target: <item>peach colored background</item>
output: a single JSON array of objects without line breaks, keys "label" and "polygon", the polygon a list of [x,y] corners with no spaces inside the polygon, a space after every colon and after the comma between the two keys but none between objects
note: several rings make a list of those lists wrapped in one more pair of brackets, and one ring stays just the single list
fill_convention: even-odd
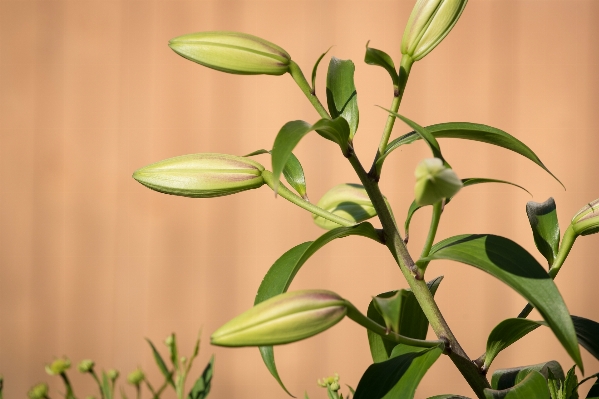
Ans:
[{"label": "peach colored background", "polygon": [[[309,76],[314,60],[332,44],[331,55],[355,60],[361,122],[355,148],[365,163],[371,162],[386,115],[373,105],[389,106],[392,93],[385,71],[362,63],[365,42],[390,53],[398,64],[400,36],[414,1],[264,1],[0,0],[0,373],[4,373],[7,399],[21,397],[37,381],[50,381],[54,398],[62,388],[42,370],[56,355],[69,355],[74,363],[92,357],[100,368],[116,367],[126,374],[139,364],[155,379],[159,376],[143,337],[159,342],[172,331],[177,332],[183,352],[190,352],[196,332],[203,327],[203,344],[194,379],[214,352],[217,358],[212,398],[286,398],[262,364],[257,349],[220,349],[207,344],[210,332],[251,305],[262,276],[281,253],[322,233],[304,211],[274,196],[267,188],[213,200],[198,200],[162,195],[142,187],[129,177],[136,168],[168,157],[195,152],[246,153],[271,146],[278,129],[291,119],[317,120],[317,115],[289,77],[225,75],[196,65],[174,54],[166,45],[171,37],[202,30],[236,30],[256,34],[284,47]],[[569,189],[565,191],[535,164],[513,153],[477,143],[442,140],[444,152],[460,176],[506,179],[528,187],[537,202],[555,196],[563,231],[579,207],[598,197],[599,47],[599,2],[592,0],[472,0],[454,31],[435,51],[414,66],[401,112],[424,125],[447,121],[473,121],[500,127],[529,144]],[[436,262],[429,269],[429,276],[446,275],[437,296],[443,313],[471,357],[480,355],[492,326],[517,314],[525,302],[500,282],[473,268],[450,262]],[[290,288],[324,288],[336,291],[364,310],[372,294],[407,286],[385,249],[361,238],[346,238],[323,248],[301,271]],[[281,376],[294,394],[325,398],[315,379],[338,372],[342,382],[355,386],[371,360],[364,331],[347,319],[323,335],[276,350]],[[524,212],[528,194],[509,186],[488,185],[468,188],[447,209],[439,229],[438,239],[461,233],[495,233],[514,239],[538,257]],[[597,320],[598,235],[579,239],[557,283],[572,313]],[[358,181],[335,146],[313,134],[300,143],[296,153],[305,167],[310,197],[315,201],[334,184]],[[386,163],[382,186],[401,220],[411,202],[414,165],[430,153],[421,142],[396,151]],[[493,366],[506,367],[557,359],[567,368],[572,364],[549,330],[539,329],[500,355]],[[447,358],[442,358],[429,372],[418,391],[418,399],[442,393],[473,394]],[[416,215],[410,248],[418,254],[427,228],[429,209]],[[96,394],[88,378],[72,372],[78,395]],[[582,350],[588,374],[599,371],[599,363]],[[317,93],[323,95],[327,57],[321,67]],[[394,137],[409,130],[397,122]]]}]

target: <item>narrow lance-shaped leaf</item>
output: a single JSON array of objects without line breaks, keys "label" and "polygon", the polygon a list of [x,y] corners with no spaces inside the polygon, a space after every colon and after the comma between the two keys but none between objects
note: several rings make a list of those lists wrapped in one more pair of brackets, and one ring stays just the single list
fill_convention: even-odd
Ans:
[{"label": "narrow lance-shaped leaf", "polygon": [[[522,142],[511,135],[499,129],[485,125],[465,122],[451,122],[427,126],[426,129],[429,133],[436,138],[454,138],[478,141],[502,147],[515,152],[529,159],[542,168],[558,181],[563,187],[563,184],[547,168],[534,152]],[[422,138],[415,130],[398,138],[389,143],[386,150],[377,161],[377,170],[379,174],[385,159],[390,153],[401,145],[412,143]]]},{"label": "narrow lance-shaped leaf", "polygon": [[556,205],[554,199],[550,197],[547,201],[540,203],[529,201],[526,205],[526,210],[527,214],[533,234],[535,244],[541,254],[546,258],[550,267],[553,264],[559,250],[560,234],[560,230],[557,216]]},{"label": "narrow lance-shaped leaf", "polygon": [[321,61],[324,57],[330,50],[332,47],[329,48],[329,49],[322,54],[321,55],[316,61],[312,71],[312,75],[311,80],[312,80],[312,84],[311,91],[312,89],[312,93],[314,96],[316,92],[315,88],[317,72],[318,67]]},{"label": "narrow lance-shaped leaf", "polygon": [[172,378],[172,373],[168,369],[167,365],[158,351],[154,345],[150,340],[146,338],[146,342],[147,341],[151,347],[155,361],[158,367],[163,375],[170,385],[174,388],[175,386],[174,382]]},{"label": "narrow lance-shaped leaf", "polygon": [[544,377],[538,371],[534,371],[529,374],[520,383],[509,389],[499,391],[486,388],[484,391],[486,399],[549,399],[549,391],[547,383]]},{"label": "narrow lance-shaped leaf", "polygon": [[[291,153],[287,162],[284,167],[282,172],[286,180],[296,191],[301,197],[307,200],[307,191],[305,177],[302,165],[297,157],[292,153]],[[271,152],[264,149],[260,149],[244,156],[247,157],[264,154],[270,154]]]},{"label": "narrow lance-shaped leaf", "polygon": [[210,391],[211,387],[211,382],[213,374],[214,368],[214,356],[212,356],[209,362],[205,368],[203,372],[198,378],[194,384],[188,395],[188,399],[205,399],[208,395]]},{"label": "narrow lance-shaped leaf", "polygon": [[354,76],[355,66],[351,60],[342,60],[332,56],[329,65],[326,85],[327,103],[330,113],[333,118],[340,116],[344,118],[348,123],[350,131],[349,139],[352,139],[357,131],[359,122],[359,113],[357,99],[357,93],[354,81]]},{"label": "narrow lance-shaped leaf", "polygon": [[572,319],[577,335],[579,343],[593,356],[599,361],[599,323],[582,317],[571,315]]},{"label": "narrow lance-shaped leaf", "polygon": [[388,54],[383,51],[373,48],[372,48],[367,45],[371,42],[369,40],[366,45],[366,51],[364,60],[366,64],[371,65],[379,66],[384,68],[388,72],[391,77],[394,86],[397,87],[399,86],[399,77],[396,68],[392,59]]},{"label": "narrow lance-shaped leaf", "polygon": [[[335,239],[355,235],[367,237],[381,243],[379,236],[372,225],[368,223],[361,223],[360,225],[352,227],[341,227],[327,232],[316,240],[303,243],[289,250],[278,259],[271,267],[265,276],[258,290],[254,303],[257,304],[282,293],[286,292],[298,271],[312,255],[325,245]],[[278,373],[274,357],[274,351],[272,346],[259,347],[264,362],[270,372],[288,394],[292,396],[285,387]]]},{"label": "narrow lance-shaped leaf", "polygon": [[462,235],[449,238],[433,246],[430,255],[422,260],[429,261],[440,259],[446,259],[461,262],[478,268],[492,275],[505,283],[519,293],[538,310],[563,346],[579,368],[584,371],[574,327],[565,303],[554,282],[540,264],[523,248],[514,242],[506,238],[493,235]]}]

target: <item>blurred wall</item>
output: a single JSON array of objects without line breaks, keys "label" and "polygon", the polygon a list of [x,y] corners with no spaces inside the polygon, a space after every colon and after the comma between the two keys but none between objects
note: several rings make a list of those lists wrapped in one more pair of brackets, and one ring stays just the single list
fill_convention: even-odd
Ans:
[{"label": "blurred wall", "polygon": [[[213,352],[217,358],[212,398],[286,398],[262,364],[257,349],[221,349],[208,345],[209,334],[226,321],[250,307],[263,274],[283,252],[322,233],[304,211],[273,195],[268,187],[210,201],[162,195],[142,187],[130,177],[136,168],[176,155],[199,152],[246,153],[271,146],[278,129],[289,120],[316,121],[317,115],[289,77],[225,75],[182,59],[167,47],[168,38],[200,30],[235,30],[254,34],[280,44],[308,74],[318,56],[333,44],[330,55],[355,61],[361,122],[355,148],[364,163],[371,163],[385,119],[385,112],[373,105],[389,106],[393,92],[386,72],[363,63],[365,43],[388,52],[399,64],[401,35],[414,1],[124,0],[0,0],[0,372],[5,376],[6,398],[21,397],[36,382],[49,380],[55,397],[62,388],[42,370],[55,356],[67,355],[75,362],[92,357],[100,368],[118,368],[124,375],[140,364],[156,382],[159,375],[143,337],[159,342],[175,330],[184,353],[189,353],[199,329],[204,341],[193,377],[199,373]],[[556,200],[563,231],[578,208],[599,196],[598,172],[599,2],[592,0],[473,0],[448,38],[413,69],[401,112],[423,125],[449,121],[474,121],[502,128],[530,145],[567,187],[567,191],[535,164],[513,153],[478,143],[441,140],[444,152],[460,176],[505,179],[525,186],[539,203],[552,195]],[[500,320],[517,315],[525,301],[497,280],[473,268],[450,262],[435,262],[427,276],[446,275],[437,296],[442,311],[467,352],[474,358],[483,352],[488,333]],[[408,286],[384,247],[354,237],[335,242],[318,252],[299,273],[291,289],[320,288],[333,289],[364,310],[373,294]],[[276,349],[280,374],[293,394],[325,397],[315,380],[338,371],[342,382],[354,386],[371,361],[364,330],[347,320],[315,338]],[[524,211],[530,196],[517,188],[499,185],[469,187],[446,209],[437,238],[463,233],[492,233],[506,236],[520,243],[539,259]],[[599,236],[580,238],[557,281],[572,314],[599,320],[596,287]],[[347,162],[332,144],[313,134],[302,141],[296,152],[306,171],[309,196],[315,201],[334,184],[358,181]],[[381,185],[401,221],[412,199],[414,166],[430,153],[421,142],[398,150],[387,161]],[[508,367],[556,359],[568,368],[572,363],[549,330],[540,328],[501,354],[493,366]],[[442,358],[424,379],[416,397],[452,392],[474,396],[448,358]],[[418,254],[428,227],[429,209],[415,216],[409,248]],[[72,372],[79,396],[96,394],[88,378]],[[599,371],[599,363],[582,350],[588,374]],[[317,94],[323,97],[327,55],[319,71]],[[410,130],[397,122],[394,137]],[[256,158],[268,166],[268,157]]]}]

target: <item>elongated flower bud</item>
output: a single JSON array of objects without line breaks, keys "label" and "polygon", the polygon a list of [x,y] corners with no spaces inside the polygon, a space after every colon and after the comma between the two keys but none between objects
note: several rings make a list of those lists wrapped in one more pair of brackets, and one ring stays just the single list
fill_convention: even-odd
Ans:
[{"label": "elongated flower bud", "polygon": [[576,235],[586,235],[593,234],[599,232],[599,199],[596,199],[584,207],[576,214],[572,220],[571,225]]},{"label": "elongated flower bud", "polygon": [[205,153],[180,156],[164,160],[144,167],[134,172],[133,178],[148,188],[167,194],[198,198],[207,198],[228,195],[251,189],[257,188],[263,185],[264,181],[261,175],[264,167],[258,163],[247,158],[223,154]]},{"label": "elongated flower bud", "polygon": [[418,0],[409,18],[402,40],[401,50],[402,54],[409,55],[415,61],[420,60],[436,47],[447,35],[457,22],[467,3],[467,0]]},{"label": "elongated flower bud", "polygon": [[255,36],[238,32],[220,31],[202,32],[180,36],[170,40],[169,45],[176,53],[192,61],[213,69],[234,74],[258,74],[281,75],[289,71],[290,56],[286,51],[274,44]]},{"label": "elongated flower bud", "polygon": [[345,301],[335,293],[324,290],[304,290],[281,294],[262,302],[225,324],[212,334],[211,343],[215,345],[236,347],[241,346],[257,346],[285,344],[301,340],[317,334],[331,327],[340,321],[347,313]]},{"label": "elongated flower bud", "polygon": [[[329,190],[318,202],[317,206],[345,219],[358,223],[374,217],[377,213],[366,191],[362,185],[354,184],[340,184]],[[313,215],[314,221],[319,227],[329,230],[340,227],[340,225],[319,216]]]},{"label": "elongated flower bud", "polygon": [[415,199],[418,205],[422,206],[427,205],[431,205],[439,201],[444,198],[449,198],[455,195],[461,189],[463,185],[462,181],[458,178],[454,171],[444,165],[442,160],[437,158],[430,158],[422,161],[417,167],[415,173],[416,178],[415,193]]}]

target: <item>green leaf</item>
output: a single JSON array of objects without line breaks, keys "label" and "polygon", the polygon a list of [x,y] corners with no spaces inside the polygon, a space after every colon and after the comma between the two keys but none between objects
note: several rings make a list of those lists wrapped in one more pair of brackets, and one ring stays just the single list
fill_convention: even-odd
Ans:
[{"label": "green leaf", "polygon": [[446,239],[433,246],[430,255],[422,260],[427,261],[439,259],[446,259],[461,262],[478,268],[492,275],[505,283],[519,293],[538,310],[558,339],[580,369],[584,372],[575,330],[566,305],[554,282],[540,264],[523,248],[514,242],[506,238],[493,235],[461,235]]},{"label": "green leaf", "polygon": [[527,214],[533,234],[535,244],[541,254],[547,259],[549,266],[553,264],[558,252],[560,239],[560,230],[557,216],[555,200],[551,196],[547,201],[540,203],[529,201],[526,205],[526,210]]},{"label": "green leaf", "polygon": [[399,86],[399,76],[396,70],[396,68],[392,59],[388,54],[383,51],[373,48],[369,47],[368,45],[370,41],[368,41],[366,45],[366,51],[364,60],[366,64],[371,65],[379,66],[384,68],[388,72],[392,79],[394,86]]},{"label": "green leaf", "polygon": [[326,119],[322,119],[311,125],[304,121],[298,120],[286,123],[279,131],[276,138],[271,152],[272,162],[273,176],[275,180],[275,193],[281,174],[292,155],[292,151],[303,137],[310,132],[314,130],[322,136],[339,144],[343,152],[347,147],[347,142],[349,135],[349,127],[344,118],[338,118],[333,120]]},{"label": "green leaf", "polygon": [[[265,276],[258,290],[254,303],[255,305],[277,295],[286,292],[293,279],[299,270],[308,259],[322,247],[333,240],[353,235],[368,237],[378,242],[382,242],[373,226],[369,223],[362,223],[353,227],[342,227],[331,230],[324,234],[316,240],[303,243],[289,250],[278,259],[271,267]],[[287,393],[292,396],[285,387],[278,373],[274,357],[274,351],[272,346],[259,347],[261,355],[266,366],[273,376]]]},{"label": "green leaf", "polygon": [[[530,194],[532,194],[522,186],[507,181],[494,179],[482,178],[466,178],[462,179],[463,187],[466,187],[479,184],[486,183],[498,183],[511,185],[520,188]],[[407,242],[409,238],[409,229],[412,218],[416,211],[423,207],[419,205],[414,201],[413,201],[409,208],[405,223],[404,225],[405,229],[405,241]],[[448,198],[445,205],[446,205],[450,202],[452,198]]]},{"label": "green leaf", "polygon": [[358,128],[359,120],[359,113],[357,99],[357,93],[354,81],[354,74],[355,68],[354,63],[350,60],[342,60],[332,56],[329,65],[326,85],[327,103],[332,119],[341,116],[348,122],[350,131],[349,139],[353,138]]},{"label": "green leaf", "polygon": [[153,343],[146,337],[146,341],[147,341],[151,347],[155,361],[158,367],[169,384],[174,388],[175,386],[174,382],[172,378],[172,373],[169,371],[167,366],[162,357],[155,347]]},{"label": "green leaf", "polygon": [[172,363],[174,368],[177,369],[179,364],[179,360],[178,351],[176,340],[176,336],[173,332],[171,335],[172,337],[172,341],[168,342],[167,345],[169,350],[171,363]]},{"label": "green leaf", "polygon": [[572,315],[571,317],[575,328],[579,343],[593,356],[599,361],[599,323],[588,319]]},{"label": "green leaf", "polygon": [[312,94],[315,95],[315,85],[317,73],[317,71],[319,64],[324,57],[330,50],[333,47],[331,47],[321,55],[317,60],[313,68],[312,73],[312,84],[311,91],[312,89]]},{"label": "green leaf", "polygon": [[389,360],[383,362],[371,364],[366,371],[360,380],[357,387],[354,399],[379,399],[383,398],[388,399],[400,398],[405,399],[412,399],[418,385],[425,374],[435,361],[439,358],[443,351],[442,347],[436,347],[424,349],[407,345],[399,344],[394,349]]},{"label": "green leaf", "polygon": [[214,354],[205,368],[203,372],[196,381],[193,386],[188,395],[188,399],[205,399],[208,395],[210,391],[211,387],[211,382],[213,374],[214,368]]},{"label": "green leaf", "polygon": [[522,318],[513,318],[504,320],[493,329],[488,338],[486,348],[486,355],[484,359],[483,369],[487,370],[497,355],[502,351],[526,335],[540,326],[538,322]]},{"label": "green leaf", "polygon": [[[451,122],[427,126],[426,130],[436,138],[455,138],[478,141],[502,147],[515,152],[531,160],[545,170],[563,186],[563,184],[546,167],[532,150],[519,140],[504,131],[486,125],[463,122]],[[389,143],[385,152],[377,161],[377,169],[379,173],[385,158],[394,150],[400,146],[405,144],[409,144],[421,138],[416,132],[410,132]]]},{"label": "green leaf", "polygon": [[552,380],[564,381],[565,378],[563,370],[559,363],[555,361],[551,361],[547,362],[528,366],[496,370],[493,374],[491,382],[491,387],[495,390],[505,390],[513,387],[521,382],[532,372],[538,372],[543,376],[545,380],[554,379]]},{"label": "green leaf", "polygon": [[[301,197],[307,200],[307,195],[305,177],[302,165],[297,158],[293,153],[291,153],[287,162],[284,167],[282,172],[286,180],[296,191]],[[271,152],[264,149],[260,149],[244,156],[246,157],[264,154],[270,154]]]},{"label": "green leaf", "polygon": [[[387,298],[399,292],[402,297],[402,304],[399,317],[399,334],[407,337],[424,340],[426,337],[429,323],[413,293],[409,290],[400,290],[387,292],[378,295],[378,297]],[[396,344],[390,341],[384,339],[379,335],[367,329],[368,338],[373,361],[376,363],[388,360]],[[372,300],[368,306],[367,317],[382,325],[384,324],[384,319],[375,307]],[[433,296],[434,296],[444,276],[440,276],[427,283],[429,289]]]},{"label": "green leaf", "polygon": [[446,395],[437,395],[433,397],[429,397],[428,399],[470,399],[462,396],[449,394],[444,394]]},{"label": "green leaf", "polygon": [[107,372],[102,371],[102,376],[101,389],[103,396],[103,398],[108,399],[112,399],[112,392],[109,379],[106,373]]},{"label": "green leaf", "polygon": [[578,379],[575,373],[575,366],[573,366],[568,372],[564,381],[563,385],[561,386],[562,398],[567,399],[578,399],[579,397],[577,391]]},{"label": "green leaf", "polygon": [[494,390],[486,388],[484,391],[486,399],[549,399],[549,391],[546,380],[539,372],[533,371],[526,376],[523,380],[514,387],[504,390]]},{"label": "green leaf", "polygon": [[586,397],[586,399],[599,399],[599,379],[598,377],[588,393]]}]

